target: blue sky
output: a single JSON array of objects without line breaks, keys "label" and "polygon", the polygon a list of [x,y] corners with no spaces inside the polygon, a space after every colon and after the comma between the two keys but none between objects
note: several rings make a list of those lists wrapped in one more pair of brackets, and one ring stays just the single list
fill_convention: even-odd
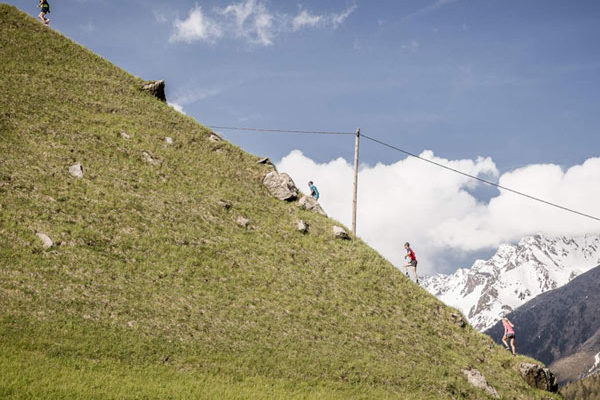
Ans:
[{"label": "blue sky", "polygon": [[[492,158],[499,175],[530,164],[555,164],[565,169],[597,156],[600,148],[600,1],[416,0],[394,1],[261,1],[257,0],[205,1],[164,1],[52,0],[51,26],[122,68],[145,79],[166,79],[168,100],[182,105],[184,112],[205,124],[277,128],[355,131],[358,126],[365,133],[417,153],[427,149],[446,160],[474,160],[479,156]],[[226,138],[250,152],[280,160],[296,148],[315,163],[326,163],[339,157],[351,162],[354,141],[349,137],[293,136],[223,132]],[[367,165],[394,164],[405,157],[363,141],[360,160]],[[499,192],[468,184],[464,189],[484,203]],[[7,1],[35,16],[35,0]],[[470,247],[459,262],[466,262],[492,245],[475,249]]]}]

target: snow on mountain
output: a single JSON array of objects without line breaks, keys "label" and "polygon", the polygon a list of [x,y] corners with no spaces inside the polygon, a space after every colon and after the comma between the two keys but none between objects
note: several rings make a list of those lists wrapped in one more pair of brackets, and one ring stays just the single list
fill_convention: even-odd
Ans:
[{"label": "snow on mountain", "polygon": [[449,275],[440,274],[423,279],[423,285],[427,290],[445,303],[462,311],[474,328],[484,331],[498,321],[503,313],[508,313],[541,293],[562,286],[578,275],[600,264],[600,234],[596,234],[570,238],[564,237],[550,237],[539,234],[523,238],[517,245],[501,245],[494,256],[487,261],[477,260],[471,268],[462,268]]}]

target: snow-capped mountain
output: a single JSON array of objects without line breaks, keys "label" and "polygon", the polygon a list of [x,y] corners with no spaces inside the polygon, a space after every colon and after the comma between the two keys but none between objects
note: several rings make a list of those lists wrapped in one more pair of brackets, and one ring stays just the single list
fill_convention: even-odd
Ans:
[{"label": "snow-capped mountain", "polygon": [[578,275],[600,264],[600,234],[588,235],[577,237],[550,237],[539,234],[523,238],[517,245],[501,245],[494,256],[487,261],[477,260],[471,268],[462,268],[449,275],[440,274],[423,279],[423,285],[427,290],[445,303],[461,310],[475,329],[484,331],[498,321],[503,313],[508,313],[539,294],[564,285]]}]

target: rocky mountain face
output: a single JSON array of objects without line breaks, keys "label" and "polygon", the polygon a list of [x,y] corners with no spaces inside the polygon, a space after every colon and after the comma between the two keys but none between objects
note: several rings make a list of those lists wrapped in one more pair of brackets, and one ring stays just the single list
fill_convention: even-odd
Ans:
[{"label": "rocky mountain face", "polygon": [[587,235],[578,237],[551,237],[538,234],[524,238],[516,245],[501,245],[495,255],[487,261],[477,260],[471,268],[463,268],[450,275],[440,274],[423,279],[423,287],[447,304],[460,309],[474,327],[481,331],[488,329],[499,320],[502,313],[508,313],[542,293],[561,287],[577,276],[600,264],[600,234]]},{"label": "rocky mountain face", "polygon": [[[508,317],[515,326],[517,349],[519,353],[534,357],[546,363],[557,375],[560,381],[571,381],[592,374],[600,368],[600,265],[574,279],[566,285],[538,296],[510,313]],[[499,342],[503,333],[502,324],[499,322],[485,332]]]}]

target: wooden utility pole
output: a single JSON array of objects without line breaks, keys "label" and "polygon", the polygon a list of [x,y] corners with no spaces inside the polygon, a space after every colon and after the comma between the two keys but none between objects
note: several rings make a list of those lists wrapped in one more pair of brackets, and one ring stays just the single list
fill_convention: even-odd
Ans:
[{"label": "wooden utility pole", "polygon": [[359,127],[356,131],[355,145],[354,166],[354,182],[353,193],[352,216],[352,232],[356,237],[356,227],[357,205],[358,179],[358,169],[359,149],[360,129]]}]

